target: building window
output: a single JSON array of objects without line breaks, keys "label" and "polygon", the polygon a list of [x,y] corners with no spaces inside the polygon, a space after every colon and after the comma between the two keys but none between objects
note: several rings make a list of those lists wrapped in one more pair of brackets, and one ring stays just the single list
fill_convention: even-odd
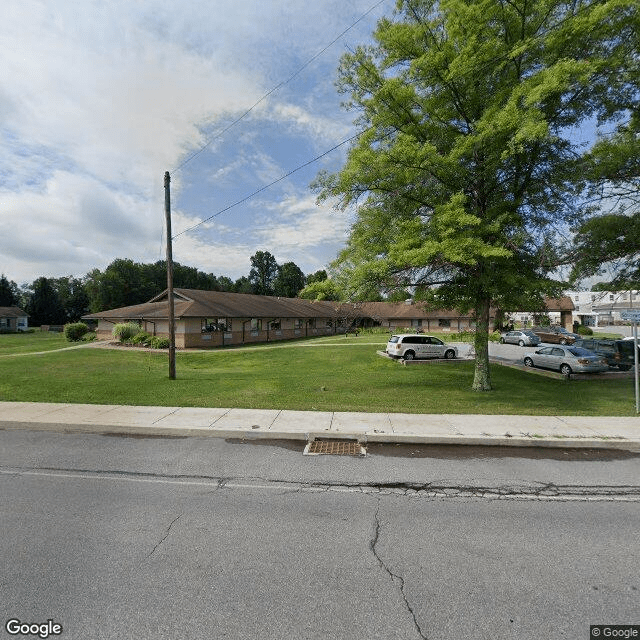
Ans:
[{"label": "building window", "polygon": [[615,295],[611,294],[609,296],[609,301],[614,301],[614,296]]},{"label": "building window", "polygon": [[439,326],[442,327],[450,327],[451,325],[451,321],[448,319],[439,319]]},{"label": "building window", "polygon": [[294,319],[294,329],[301,329],[303,324],[303,320],[298,318],[296,319]]},{"label": "building window", "polygon": [[575,297],[574,295],[574,299],[577,303],[579,301],[579,297],[577,294]]},{"label": "building window", "polygon": [[262,319],[260,318],[252,318],[250,322],[251,323],[250,325],[251,331],[261,331],[262,329]]},{"label": "building window", "polygon": [[225,318],[206,318],[202,320],[202,325],[201,329],[202,333],[214,332],[219,331],[231,331],[231,319]]},{"label": "building window", "polygon": [[273,320],[269,322],[269,329],[272,330],[280,330],[281,328],[281,320],[279,319],[277,320]]}]

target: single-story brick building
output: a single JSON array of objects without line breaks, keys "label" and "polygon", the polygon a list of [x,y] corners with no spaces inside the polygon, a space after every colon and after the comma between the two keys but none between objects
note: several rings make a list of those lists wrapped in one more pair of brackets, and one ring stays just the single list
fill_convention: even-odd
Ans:
[{"label": "single-story brick building", "polygon": [[[358,317],[357,322],[358,326],[380,326],[393,331],[406,330],[416,332],[455,332],[475,330],[475,322],[472,312],[464,313],[454,310],[430,310],[422,303],[409,300],[403,303],[373,302],[355,303],[349,306],[354,309],[350,312]],[[493,309],[490,316],[490,323],[493,327],[495,317]]]},{"label": "single-story brick building", "polygon": [[[409,301],[405,303],[374,302],[346,303],[209,291],[176,288],[174,292],[174,310],[177,348],[213,347],[344,333],[356,327],[382,326],[390,331],[427,332],[456,332],[476,329],[472,313],[463,314],[453,310],[429,310],[424,303]],[[85,315],[84,319],[97,321],[97,339],[107,340],[111,338],[114,324],[133,321],[150,335],[169,336],[168,309],[168,295],[166,290],[147,303]],[[490,319],[492,327],[495,320],[493,312]],[[566,300],[572,309],[571,299]]]},{"label": "single-story brick building", "polygon": [[[174,292],[174,308],[176,339],[176,347],[181,348],[211,347],[333,334],[340,331],[340,315],[334,306],[327,302],[223,292],[182,289],[176,288]],[[141,329],[153,335],[169,336],[168,313],[168,295],[165,291],[147,303],[86,315],[84,319],[98,321],[97,334],[98,339],[108,339],[112,337],[112,329],[115,324],[125,322],[135,322],[141,325]]]}]

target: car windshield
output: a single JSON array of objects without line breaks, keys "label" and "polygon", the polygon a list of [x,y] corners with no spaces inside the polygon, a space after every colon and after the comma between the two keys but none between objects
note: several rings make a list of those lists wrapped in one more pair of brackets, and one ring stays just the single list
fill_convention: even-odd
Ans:
[{"label": "car windshield", "polygon": [[529,330],[521,332],[524,334],[530,337],[537,338],[537,337],[533,331]]},{"label": "car windshield", "polygon": [[583,348],[579,347],[572,347],[567,349],[567,351],[574,355],[578,357],[593,356],[593,352]]}]

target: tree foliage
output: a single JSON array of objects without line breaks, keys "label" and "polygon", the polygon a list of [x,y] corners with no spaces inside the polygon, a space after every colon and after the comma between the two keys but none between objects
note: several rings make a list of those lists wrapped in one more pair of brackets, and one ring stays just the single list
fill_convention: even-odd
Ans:
[{"label": "tree foliage", "polygon": [[334,175],[321,175],[316,183],[321,199],[334,197],[341,208],[358,207],[348,244],[334,265],[343,271],[355,297],[361,291],[412,287],[440,308],[474,309],[476,320],[476,366],[473,389],[491,389],[488,362],[489,308],[530,308],[541,304],[544,295],[560,293],[560,283],[549,277],[557,265],[562,234],[583,215],[577,199],[583,184],[575,179],[580,152],[570,138],[570,130],[594,115],[604,120],[618,117],[631,90],[620,72],[633,59],[630,34],[637,11],[636,2],[617,0],[572,1],[550,0],[398,0],[395,17],[381,20],[374,33],[375,46],[359,48],[341,59],[338,88],[349,96],[347,106],[357,111],[360,134],[342,170]]},{"label": "tree foliage", "polygon": [[19,302],[19,291],[18,287],[14,281],[9,281],[3,273],[0,277],[0,307],[6,307],[17,306]]},{"label": "tree foliage", "polygon": [[34,281],[31,287],[31,292],[25,310],[29,316],[29,324],[33,326],[50,325],[63,325],[66,321],[66,314],[57,291],[54,285],[54,281],[45,277],[41,277]]},{"label": "tree foliage", "polygon": [[250,258],[251,268],[248,279],[253,288],[253,293],[260,295],[273,295],[274,291],[274,283],[278,273],[279,267],[275,258],[269,251],[258,251]]},{"label": "tree foliage", "polygon": [[296,297],[305,285],[305,276],[301,269],[293,262],[288,262],[278,267],[278,272],[273,284],[274,295],[279,296],[292,298]]},{"label": "tree foliage", "polygon": [[640,289],[640,212],[630,216],[622,214],[607,214],[594,217],[581,226],[574,239],[575,261],[572,273],[573,278],[578,279],[601,274],[607,269],[615,275],[607,285],[607,290]]},{"label": "tree foliage", "polygon": [[337,301],[342,300],[342,297],[340,289],[334,280],[328,279],[318,281],[314,281],[306,285],[298,294],[300,298],[312,300],[320,300]]},{"label": "tree foliage", "polygon": [[[570,259],[574,262],[571,277],[573,281],[608,272],[612,275],[612,280],[609,284],[610,289],[640,289],[640,113],[636,105],[629,104],[630,120],[620,126],[612,136],[602,136],[596,143],[586,159],[587,174],[590,181],[590,197],[598,206],[597,214],[581,225],[576,234]],[[640,77],[640,71],[636,68],[636,77]]]}]

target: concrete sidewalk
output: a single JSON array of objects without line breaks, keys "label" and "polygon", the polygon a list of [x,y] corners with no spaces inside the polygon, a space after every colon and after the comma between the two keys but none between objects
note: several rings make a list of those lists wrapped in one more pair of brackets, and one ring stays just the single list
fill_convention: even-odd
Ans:
[{"label": "concrete sidewalk", "polygon": [[609,448],[640,451],[640,417],[532,416],[372,413],[246,409],[169,407],[46,403],[0,402],[0,429],[46,430],[59,432],[116,433],[143,435],[204,436],[231,438],[267,438],[311,441],[315,438],[339,438],[356,439],[363,443],[372,442],[556,447]]}]

